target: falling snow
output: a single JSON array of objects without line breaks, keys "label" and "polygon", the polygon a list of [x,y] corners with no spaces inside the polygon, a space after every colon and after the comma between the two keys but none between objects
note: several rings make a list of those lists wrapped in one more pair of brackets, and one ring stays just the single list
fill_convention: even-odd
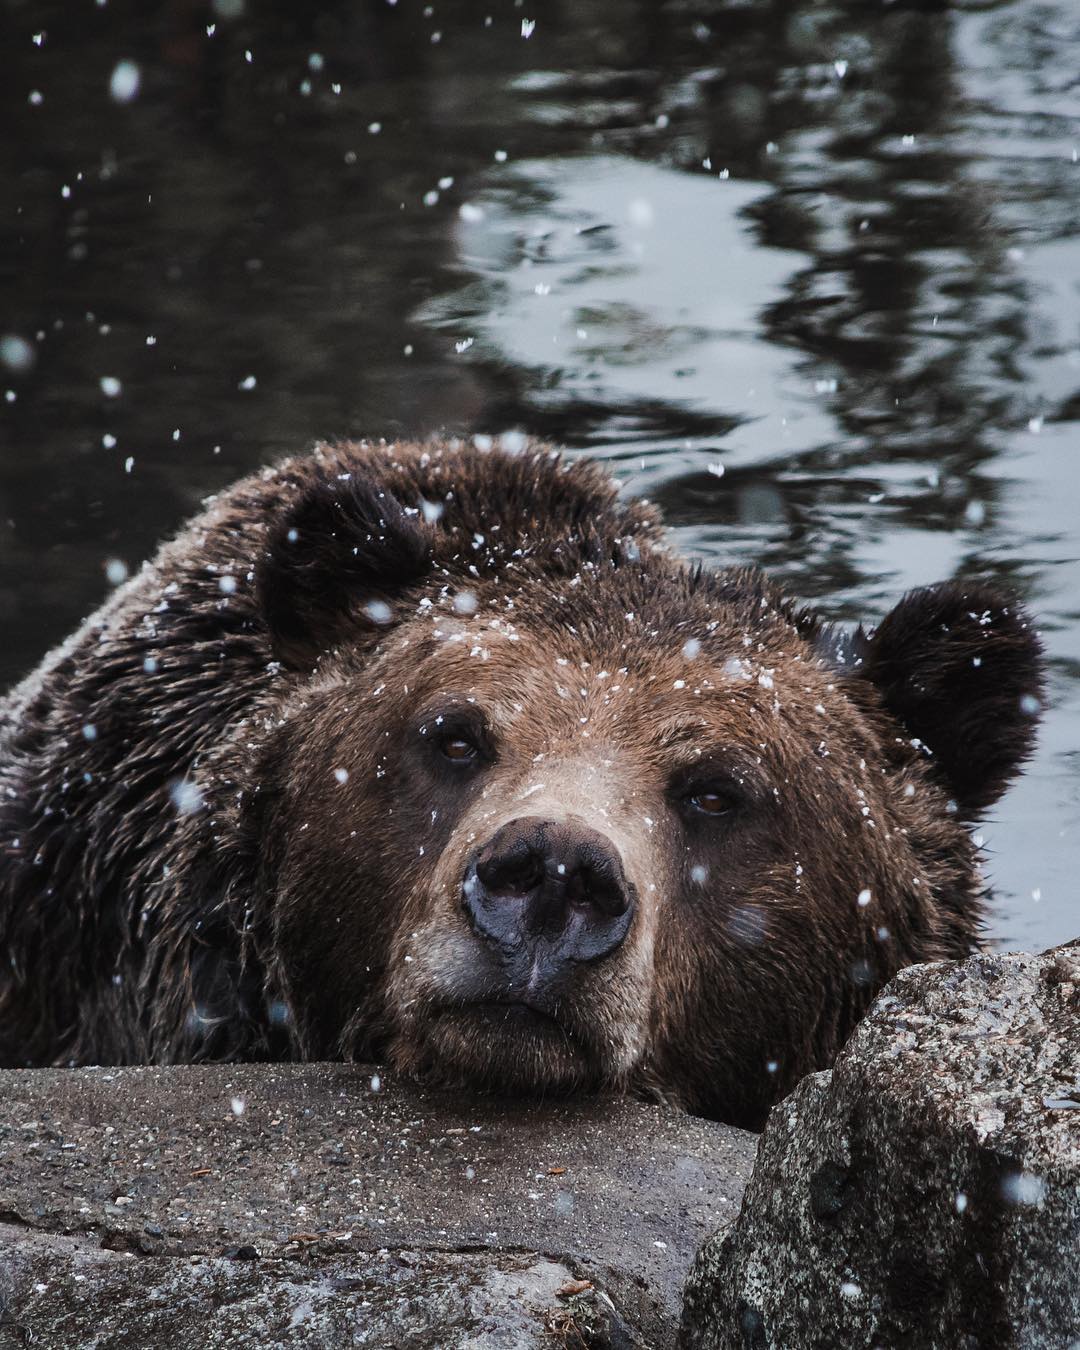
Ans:
[{"label": "falling snow", "polygon": [[137,95],[141,81],[141,74],[138,65],[130,60],[122,60],[113,69],[109,83],[109,92],[112,99],[119,103],[128,103]]}]

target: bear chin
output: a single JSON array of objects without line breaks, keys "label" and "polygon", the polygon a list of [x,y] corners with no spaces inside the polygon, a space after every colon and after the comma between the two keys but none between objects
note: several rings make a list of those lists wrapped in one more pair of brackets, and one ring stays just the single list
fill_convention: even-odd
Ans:
[{"label": "bear chin", "polygon": [[551,1015],[522,1003],[491,1001],[429,1009],[422,1022],[411,1029],[407,1040],[399,1037],[390,1050],[394,1065],[435,1086],[479,1088],[506,1094],[560,1096],[600,1088],[607,1078],[594,1053],[573,1030]]}]

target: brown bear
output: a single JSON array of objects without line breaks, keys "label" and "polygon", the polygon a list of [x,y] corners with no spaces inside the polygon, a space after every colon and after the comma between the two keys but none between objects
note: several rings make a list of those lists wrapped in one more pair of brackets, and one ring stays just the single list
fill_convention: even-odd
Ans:
[{"label": "brown bear", "polygon": [[994,802],[1029,751],[1041,695],[1041,647],[1023,611],[991,586],[947,584],[908,594],[873,633],[837,634],[750,568],[711,573],[668,554],[650,507],[621,501],[600,468],[530,443],[516,454],[453,444],[331,445],[248,478],[218,497],[5,700],[0,725],[0,1065],[336,1057],[382,1060],[430,1080],[526,1093],[598,1088],[638,1091],[752,1128],[803,1073],[828,1065],[879,988],[905,964],[966,955],[978,941],[982,884],[965,822]]}]

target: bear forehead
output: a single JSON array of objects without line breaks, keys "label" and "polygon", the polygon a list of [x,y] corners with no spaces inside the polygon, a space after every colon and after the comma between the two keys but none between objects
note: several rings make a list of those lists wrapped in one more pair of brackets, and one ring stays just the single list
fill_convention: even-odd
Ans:
[{"label": "bear forehead", "polygon": [[488,647],[504,641],[580,669],[626,667],[657,679],[670,672],[672,681],[688,677],[698,659],[730,663],[724,675],[742,681],[784,658],[800,663],[814,654],[789,613],[755,587],[726,587],[713,576],[699,574],[654,556],[637,567],[626,569],[585,569],[568,577],[503,575],[495,579],[461,583],[437,582],[422,593],[402,628],[408,642],[466,646],[471,656],[486,656]]},{"label": "bear forehead", "polygon": [[497,733],[547,742],[602,738],[662,753],[670,761],[689,759],[712,747],[786,759],[793,746],[805,754],[808,736],[817,738],[851,704],[837,689],[835,674],[815,660],[808,644],[789,630],[751,637],[739,625],[712,620],[695,626],[668,626],[666,631],[622,614],[601,632],[536,621],[530,615],[476,614],[470,617],[439,611],[420,615],[386,638],[366,675],[382,693],[380,670],[390,674],[400,695],[397,704],[403,715],[432,720],[458,707],[480,714]]}]

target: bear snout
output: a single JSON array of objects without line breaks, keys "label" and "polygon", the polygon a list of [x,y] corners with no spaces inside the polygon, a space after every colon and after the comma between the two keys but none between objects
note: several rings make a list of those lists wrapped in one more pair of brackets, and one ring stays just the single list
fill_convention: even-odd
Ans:
[{"label": "bear snout", "polygon": [[474,933],[496,954],[512,987],[523,992],[539,991],[569,973],[569,968],[609,956],[621,946],[631,926],[635,908],[634,887],[628,882],[618,850],[606,836],[582,823],[523,817],[503,825],[474,855],[466,869],[462,887],[462,904]]}]

